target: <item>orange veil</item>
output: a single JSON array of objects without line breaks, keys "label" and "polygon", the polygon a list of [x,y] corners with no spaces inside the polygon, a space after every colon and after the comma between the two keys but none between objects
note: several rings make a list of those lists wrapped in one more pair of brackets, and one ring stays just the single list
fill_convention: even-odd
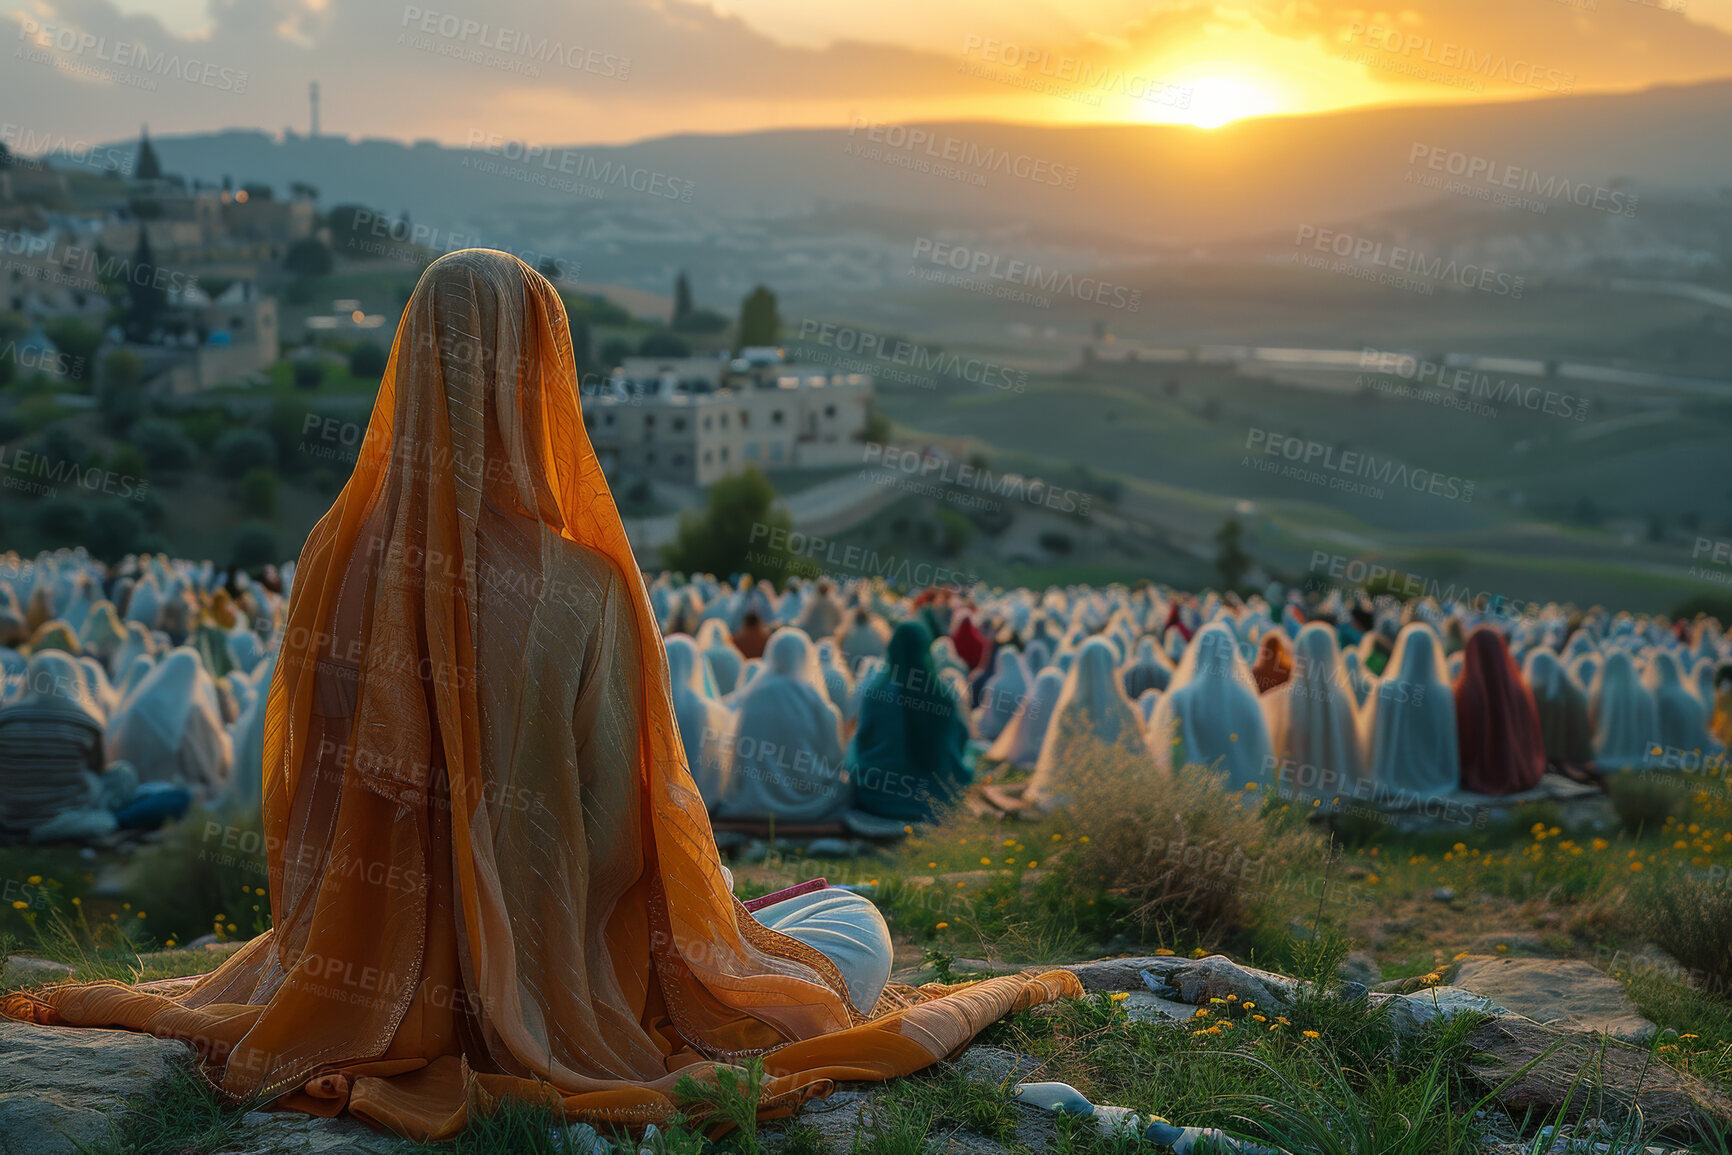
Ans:
[{"label": "orange veil", "polygon": [[841,1079],[882,1079],[914,1071],[961,1049],[989,1022],[1019,1007],[1081,991],[1074,975],[1012,976],[957,988],[892,988],[866,1017],[852,1009],[838,969],[810,947],[765,929],[732,897],[676,726],[659,627],[579,411],[565,308],[551,285],[521,261],[500,252],[468,249],[433,262],[407,305],[352,477],[303,547],[268,700],[263,802],[274,926],[206,976],[138,984],[62,984],[9,998],[0,1010],[38,1023],[127,1028],[193,1042],[220,1091],[327,1115],[346,1110],[412,1138],[447,1138],[506,1094],[554,1102],[576,1119],[636,1126],[672,1116],[678,1077],[759,1056],[765,1065],[764,1115],[787,1113]]}]

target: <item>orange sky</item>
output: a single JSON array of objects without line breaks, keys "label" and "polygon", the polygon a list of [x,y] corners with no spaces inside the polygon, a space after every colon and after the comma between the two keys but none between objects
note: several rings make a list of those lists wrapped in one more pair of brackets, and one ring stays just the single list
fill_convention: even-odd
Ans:
[{"label": "orange sky", "polygon": [[[1435,0],[1387,8],[1298,0],[1267,2],[1083,0],[556,0],[27,0],[9,16],[13,44],[33,49],[0,71],[0,101],[31,119],[30,127],[101,139],[129,136],[144,119],[160,134],[237,126],[306,129],[306,82],[321,82],[327,133],[464,142],[479,133],[565,143],[616,141],[682,132],[982,117],[1039,122],[1178,122],[1210,126],[1248,115],[1311,112],[1374,104],[1530,98],[1732,77],[1732,0]],[[190,77],[114,60],[120,43],[217,67]]]}]

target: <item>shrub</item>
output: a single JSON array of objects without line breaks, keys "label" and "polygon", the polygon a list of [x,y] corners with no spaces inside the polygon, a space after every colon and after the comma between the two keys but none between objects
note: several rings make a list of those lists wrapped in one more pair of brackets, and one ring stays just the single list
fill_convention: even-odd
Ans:
[{"label": "shrub", "polygon": [[1613,774],[1607,780],[1612,803],[1625,830],[1636,837],[1645,831],[1658,832],[1668,818],[1676,817],[1685,805],[1687,788],[1656,774]]},{"label": "shrub", "polygon": [[311,357],[303,357],[294,361],[292,371],[293,384],[298,388],[307,389],[316,389],[324,380],[324,367],[318,359]]},{"label": "shrub", "polygon": [[661,331],[648,333],[641,341],[638,348],[639,355],[647,357],[690,357],[690,347],[685,341],[670,333]]},{"label": "shrub", "polygon": [[242,526],[235,536],[230,563],[250,571],[281,560],[274,532],[269,526],[255,523]]},{"label": "shrub", "polygon": [[[167,825],[157,839],[138,851],[129,873],[127,890],[138,904],[148,903],[150,929],[159,937],[175,936],[184,942],[211,931],[215,915],[225,915],[222,938],[249,938],[269,927],[269,906],[260,897],[244,898],[242,886],[263,888],[268,879],[261,816],[256,812],[237,821],[227,817],[221,820],[197,808],[180,821]],[[263,909],[256,913],[248,907],[257,902]],[[226,930],[229,921],[237,925],[234,933]]]},{"label": "shrub", "polygon": [[309,237],[296,242],[288,249],[284,259],[284,269],[298,277],[315,277],[329,274],[334,266],[333,254],[325,244],[317,239]]},{"label": "shrub", "polygon": [[133,428],[132,441],[150,467],[156,469],[175,470],[188,468],[196,462],[197,452],[194,444],[180,425],[172,421],[159,418],[145,418],[137,421]]},{"label": "shrub", "polygon": [[1660,947],[1693,974],[1700,977],[1709,990],[1725,992],[1732,983],[1732,887],[1703,872],[1682,869],[1650,872],[1634,887],[1628,907],[1639,935]]},{"label": "shrub", "polygon": [[1280,830],[1253,805],[1237,805],[1219,773],[1191,765],[1171,774],[1161,770],[1145,755],[1080,736],[1072,740],[1063,763],[1069,767],[1063,789],[1075,835],[1062,868],[1075,890],[1120,895],[1131,903],[1134,916],[1145,926],[1215,944],[1253,923],[1258,902],[1273,880],[1282,879],[1315,841],[1300,833]]},{"label": "shrub", "polygon": [[92,553],[100,559],[113,562],[136,549],[145,529],[143,516],[129,502],[109,501],[97,505],[89,518],[89,535],[86,544]]},{"label": "shrub", "polygon": [[742,473],[719,481],[710,488],[707,508],[682,516],[675,540],[663,548],[664,565],[679,572],[729,574],[748,572],[762,580],[778,581],[786,575],[791,561],[774,530],[791,530],[792,522],[786,511],[776,504],[776,490],[756,466],[750,466]]},{"label": "shrub", "polygon": [[89,524],[88,513],[84,505],[70,498],[62,497],[52,497],[41,504],[36,510],[35,521],[37,529],[51,547],[82,545],[87,537]]},{"label": "shrub", "polygon": [[275,470],[268,466],[260,465],[252,468],[245,473],[240,482],[240,501],[242,512],[250,517],[269,518],[276,514],[278,506],[278,477]]},{"label": "shrub", "polygon": [[354,377],[364,379],[381,379],[388,363],[388,354],[377,343],[369,341],[358,344],[350,354],[348,362],[349,371]]},{"label": "shrub", "polygon": [[275,467],[276,459],[276,443],[266,431],[248,427],[228,430],[218,437],[212,449],[215,466],[222,475],[229,478],[240,478],[257,466]]}]

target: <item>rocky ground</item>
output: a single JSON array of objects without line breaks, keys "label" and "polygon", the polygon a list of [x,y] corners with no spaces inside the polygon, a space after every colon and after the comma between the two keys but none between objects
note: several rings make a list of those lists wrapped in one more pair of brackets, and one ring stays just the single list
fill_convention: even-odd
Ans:
[{"label": "rocky ground", "polygon": [[[1638,1107],[1651,1123],[1705,1111],[1732,1125],[1732,1105],[1719,1092],[1653,1059],[1643,1046],[1655,1031],[1608,976],[1578,961],[1473,954],[1458,961],[1441,983],[1413,991],[1396,982],[1375,990],[1348,980],[1340,996],[1386,1007],[1398,1032],[1413,1033],[1431,1021],[1473,1011],[1489,1016],[1473,1038],[1489,1086],[1552,1047],[1554,1058],[1515,1080],[1482,1122],[1488,1133],[1487,1155],[1536,1151],[1533,1136],[1521,1140],[1504,1112],[1555,1107],[1571,1091],[1560,1071],[1589,1062],[1601,1073],[1599,1090],[1611,1100]],[[116,1126],[130,1111],[165,1094],[192,1058],[185,1044],[122,1032],[56,1029],[0,1020],[0,1151],[46,1155],[118,1150]],[[1118,1004],[1132,1020],[1188,1021],[1213,1000],[1237,999],[1277,1013],[1299,993],[1295,980],[1233,963],[1220,955],[1199,959],[1158,956],[1096,960],[1070,966],[1088,991],[1124,994]],[[405,1145],[351,1120],[320,1120],[297,1114],[257,1111],[232,1118],[218,1144],[198,1148],[213,1155],[265,1155],[278,1152],[398,1152]],[[808,1107],[799,1118],[807,1145],[846,1154],[883,1108],[886,1087],[854,1085]],[[950,1062],[954,1073],[1009,1096],[1013,1085],[1037,1073],[1038,1060],[994,1046],[975,1045]],[[1590,1117],[1547,1137],[1538,1150],[1625,1155],[1673,1148],[1607,1145],[1602,1125]],[[1053,1148],[1054,1117],[1042,1109],[1017,1105],[1013,1145],[1034,1152]],[[1009,1150],[1005,1142],[961,1132],[936,1137],[938,1149],[993,1155]],[[23,974],[46,980],[65,977],[64,967],[15,957],[6,961],[13,986]],[[957,969],[1002,969],[958,959]]]}]

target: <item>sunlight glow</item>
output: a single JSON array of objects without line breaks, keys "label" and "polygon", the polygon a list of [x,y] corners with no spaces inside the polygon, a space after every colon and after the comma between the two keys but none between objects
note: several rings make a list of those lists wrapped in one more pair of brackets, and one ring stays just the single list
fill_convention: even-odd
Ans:
[{"label": "sunlight glow", "polygon": [[1258,81],[1236,76],[1212,73],[1200,68],[1195,76],[1177,76],[1173,82],[1188,99],[1183,108],[1169,111],[1170,119],[1207,129],[1216,128],[1238,119],[1288,111],[1284,100]]}]

